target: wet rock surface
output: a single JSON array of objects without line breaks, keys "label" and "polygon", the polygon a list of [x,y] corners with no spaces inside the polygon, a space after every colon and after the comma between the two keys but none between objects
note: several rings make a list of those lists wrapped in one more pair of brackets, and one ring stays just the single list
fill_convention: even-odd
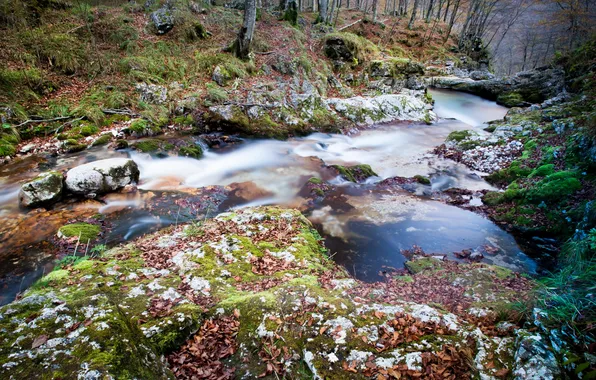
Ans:
[{"label": "wet rock surface", "polygon": [[139,170],[136,163],[132,160],[124,158],[114,158],[112,159],[100,160],[79,166],[72,169],[67,172],[65,181],[66,187],[71,193],[88,196],[91,196],[116,190],[137,182],[139,178]]},{"label": "wet rock surface", "polygon": [[205,224],[179,225],[142,238],[130,244],[117,247],[96,258],[84,259],[50,273],[18,300],[0,308],[0,374],[17,378],[31,377],[47,365],[63,378],[94,376],[160,378],[192,376],[203,370],[227,379],[239,375],[251,377],[302,376],[304,360],[309,370],[305,377],[353,378],[388,376],[393,373],[418,378],[432,367],[457,378],[467,378],[472,369],[485,376],[501,376],[512,371],[517,349],[514,322],[509,330],[496,333],[495,312],[499,305],[524,296],[532,287],[532,282],[507,270],[482,264],[456,264],[414,253],[409,272],[388,274],[386,282],[365,283],[355,280],[326,258],[325,251],[308,221],[298,211],[275,208],[256,208],[221,214]]},{"label": "wet rock surface", "polygon": [[19,204],[24,207],[31,207],[46,206],[56,202],[61,198],[63,190],[63,181],[64,181],[62,173],[56,172],[48,172],[40,175],[31,181],[28,182],[23,185],[19,194]]}]

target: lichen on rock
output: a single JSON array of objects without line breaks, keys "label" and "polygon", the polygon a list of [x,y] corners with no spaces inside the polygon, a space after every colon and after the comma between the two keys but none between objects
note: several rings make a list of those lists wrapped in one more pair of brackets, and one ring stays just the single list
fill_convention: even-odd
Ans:
[{"label": "lichen on rock", "polygon": [[[130,244],[113,248],[98,258],[84,260],[51,273],[26,292],[21,299],[0,308],[0,376],[27,377],[49,365],[63,379],[90,374],[120,378],[170,378],[179,358],[193,345],[193,333],[204,323],[212,324],[230,317],[239,324],[230,344],[237,348],[222,358],[217,368],[252,378],[264,373],[270,377],[276,373],[293,377],[341,378],[375,376],[397,371],[406,376],[419,374],[429,362],[454,375],[471,372],[465,357],[477,356],[481,374],[492,376],[513,362],[513,344],[499,351],[502,359],[497,369],[488,366],[488,355],[479,356],[481,347],[500,347],[500,340],[473,333],[479,328],[467,313],[482,307],[489,310],[497,304],[477,284],[492,284],[502,278],[504,284],[513,279],[511,272],[502,273],[488,265],[450,263],[430,258],[431,265],[419,265],[420,269],[411,273],[410,281],[395,280],[369,284],[354,279],[329,259],[318,235],[308,220],[297,211],[271,207],[241,209],[222,214],[197,226],[176,226],[145,236]],[[462,299],[455,305],[447,301],[451,292],[442,299],[439,291],[414,292],[406,290],[426,284],[430,277],[438,279],[438,289],[454,288]],[[499,303],[520,296],[503,285],[497,296]],[[416,295],[436,297],[424,303]],[[445,362],[446,353],[458,359]],[[470,288],[470,294],[461,294],[462,287]],[[168,354],[168,363],[158,358]],[[477,342],[469,349],[468,341]],[[274,363],[275,372],[266,362]],[[277,352],[284,352],[285,361]]]}]

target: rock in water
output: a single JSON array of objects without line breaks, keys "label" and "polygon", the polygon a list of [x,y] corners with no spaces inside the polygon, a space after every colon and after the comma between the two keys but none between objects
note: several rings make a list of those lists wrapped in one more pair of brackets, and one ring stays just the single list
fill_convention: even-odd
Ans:
[{"label": "rock in water", "polygon": [[31,181],[24,184],[21,188],[19,195],[19,202],[22,207],[36,207],[45,205],[49,205],[56,202],[61,198],[63,187],[63,177],[61,173],[52,171],[53,172],[47,172],[40,175]]},{"label": "rock in water", "polygon": [[101,160],[82,165],[69,170],[66,177],[66,186],[69,191],[76,194],[91,196],[98,194],[117,190],[127,185],[137,182],[139,178],[139,170],[137,165],[133,160],[125,158],[113,158],[111,159]]},{"label": "rock in water", "polygon": [[170,10],[164,7],[164,8],[159,9],[151,14],[151,19],[156,29],[157,34],[164,34],[170,31],[174,26],[174,19]]}]

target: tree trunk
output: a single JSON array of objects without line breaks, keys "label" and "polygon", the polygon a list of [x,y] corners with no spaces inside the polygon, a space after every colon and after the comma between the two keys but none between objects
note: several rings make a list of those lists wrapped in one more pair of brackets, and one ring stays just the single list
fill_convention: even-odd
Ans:
[{"label": "tree trunk", "polygon": [[328,11],[327,13],[328,4],[328,0],[318,0],[319,10],[319,19],[318,17],[319,22],[327,23]]},{"label": "tree trunk", "polygon": [[419,6],[420,0],[414,0],[414,4],[410,20],[408,25],[408,29],[412,29],[415,21]]},{"label": "tree trunk", "polygon": [[243,24],[239,32],[234,48],[234,52],[237,57],[243,59],[247,59],[249,55],[255,27],[256,17],[256,0],[245,0],[245,4]]},{"label": "tree trunk", "polygon": [[331,0],[331,8],[329,12],[328,13],[328,18],[327,22],[330,24],[332,23],[333,19],[333,17],[335,10],[337,0]]},{"label": "tree trunk", "polygon": [[447,22],[447,19],[449,11],[451,4],[451,0],[447,0],[447,3],[443,19],[443,22]]},{"label": "tree trunk", "polygon": [[454,6],[452,11],[448,29],[448,31],[445,37],[444,42],[447,42],[453,28],[461,0],[455,0]]},{"label": "tree trunk", "polygon": [[372,8],[373,13],[373,17],[372,20],[373,24],[376,23],[377,17],[377,12],[378,0],[373,0]]},{"label": "tree trunk", "polygon": [[434,4],[434,0],[429,0],[429,4],[426,16],[426,23],[430,23],[431,18],[433,11]]}]

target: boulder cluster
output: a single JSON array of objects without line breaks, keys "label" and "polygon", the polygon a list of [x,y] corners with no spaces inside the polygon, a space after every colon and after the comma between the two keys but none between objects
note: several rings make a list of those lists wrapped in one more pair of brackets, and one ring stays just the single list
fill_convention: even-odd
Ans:
[{"label": "boulder cluster", "polygon": [[60,200],[65,193],[93,198],[97,195],[117,190],[129,185],[135,184],[139,179],[140,172],[137,165],[133,160],[126,158],[113,158],[93,162],[78,166],[69,170],[64,178],[62,173],[54,171],[44,173],[22,185],[19,195],[19,204],[24,207],[39,207],[48,206]]}]

